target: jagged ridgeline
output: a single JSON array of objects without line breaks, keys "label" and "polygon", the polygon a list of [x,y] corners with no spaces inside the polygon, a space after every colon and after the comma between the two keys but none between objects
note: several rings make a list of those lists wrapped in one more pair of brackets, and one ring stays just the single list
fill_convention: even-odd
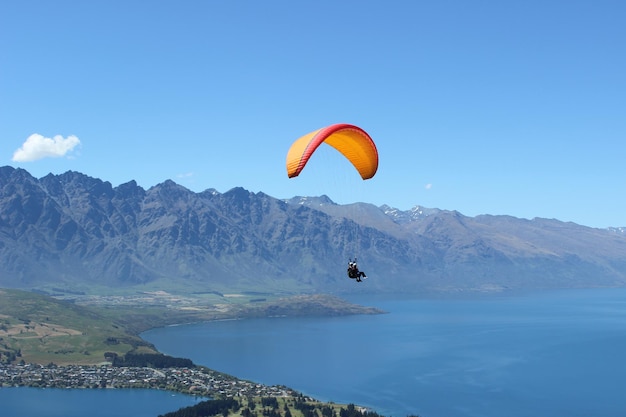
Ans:
[{"label": "jagged ridgeline", "polygon": [[[103,289],[131,289],[139,285],[193,292],[212,291],[220,292],[237,291],[292,293],[311,291],[337,292],[406,292],[619,286],[626,284],[626,235],[622,229],[598,229],[547,219],[526,220],[503,215],[468,217],[454,211],[419,208],[407,211],[361,203],[349,207],[335,204],[327,196],[283,200],[237,187],[223,193],[210,189],[197,194],[169,180],[145,190],[133,180],[115,187],[108,182],[73,171],[36,179],[23,169],[0,167],[0,287],[88,292]],[[370,279],[360,285],[346,278],[343,249],[351,240],[356,227],[359,232],[359,263]]]}]

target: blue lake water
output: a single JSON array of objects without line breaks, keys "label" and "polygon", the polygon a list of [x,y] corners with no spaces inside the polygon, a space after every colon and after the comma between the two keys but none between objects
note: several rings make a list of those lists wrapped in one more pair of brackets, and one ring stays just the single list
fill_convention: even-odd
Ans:
[{"label": "blue lake water", "polygon": [[[390,313],[382,315],[323,318],[282,318],[216,322],[154,329],[142,335],[165,353],[190,358],[196,363],[243,378],[270,385],[283,384],[322,400],[365,405],[388,417],[404,417],[413,413],[423,417],[612,416],[626,416],[626,289],[604,289],[549,292],[511,296],[492,296],[467,298],[423,299],[360,297],[350,301],[382,308]],[[201,399],[163,391],[147,390],[71,390],[20,388],[0,388],[0,417],[153,417],[195,403]]]},{"label": "blue lake water", "polygon": [[215,322],[155,329],[142,335],[164,353],[190,358],[196,363],[243,378],[266,384],[283,384],[321,400],[364,405],[385,416],[403,417],[411,414],[423,417],[582,416],[626,416],[626,289],[578,290],[509,296],[433,299],[354,298],[350,301],[378,307],[390,312],[384,315],[323,318],[278,318]]},{"label": "blue lake water", "polygon": [[170,392],[154,390],[138,389],[50,389],[14,387],[10,388],[0,388],[0,417],[7,417],[155,417],[196,403],[202,399]]}]

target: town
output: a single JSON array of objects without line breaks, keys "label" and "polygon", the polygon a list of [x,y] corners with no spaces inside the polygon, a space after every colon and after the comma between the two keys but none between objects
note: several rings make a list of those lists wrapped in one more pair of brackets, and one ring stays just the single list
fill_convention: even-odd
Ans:
[{"label": "town", "polygon": [[21,386],[51,388],[143,388],[169,390],[211,399],[234,397],[289,397],[302,396],[298,392],[283,386],[268,386],[240,379],[202,367],[182,367],[157,369],[148,367],[116,367],[109,365],[74,365],[60,366],[53,364],[46,365],[21,363],[23,364],[0,364],[0,387],[12,387]]}]

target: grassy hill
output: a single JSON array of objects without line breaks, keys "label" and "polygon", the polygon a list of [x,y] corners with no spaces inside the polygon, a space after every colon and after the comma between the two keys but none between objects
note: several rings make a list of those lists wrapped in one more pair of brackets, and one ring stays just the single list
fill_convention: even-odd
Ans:
[{"label": "grassy hill", "polygon": [[135,293],[126,296],[104,297],[88,297],[78,302],[57,299],[48,295],[12,289],[0,289],[0,361],[21,361],[44,364],[54,363],[58,365],[73,364],[96,364],[104,362],[104,352],[114,352],[121,356],[131,351],[142,353],[155,353],[155,348],[137,335],[151,328],[174,324],[221,319],[288,316],[330,316],[356,314],[379,314],[383,312],[375,308],[355,305],[335,297],[326,295],[303,295],[286,298],[252,295],[234,294],[222,295],[206,294],[190,297],[175,295],[163,291]]},{"label": "grassy hill", "polygon": [[94,309],[81,306],[40,294],[10,289],[0,289],[0,361],[15,360],[23,360],[28,363],[83,364],[93,364],[104,362],[104,352],[114,352],[122,355],[133,349],[144,349],[148,351],[154,351],[147,343],[129,331],[123,323]]}]

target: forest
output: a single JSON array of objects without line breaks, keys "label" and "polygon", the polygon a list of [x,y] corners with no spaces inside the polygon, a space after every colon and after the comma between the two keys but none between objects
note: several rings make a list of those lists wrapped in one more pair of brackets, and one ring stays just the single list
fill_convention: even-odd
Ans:
[{"label": "forest", "polygon": [[384,417],[376,413],[357,407],[353,404],[341,405],[312,401],[303,396],[282,398],[273,397],[251,398],[242,398],[238,400],[233,398],[203,401],[193,406],[186,407],[174,412],[167,413],[158,417],[201,417],[221,415],[225,417],[235,415],[243,417]]}]

